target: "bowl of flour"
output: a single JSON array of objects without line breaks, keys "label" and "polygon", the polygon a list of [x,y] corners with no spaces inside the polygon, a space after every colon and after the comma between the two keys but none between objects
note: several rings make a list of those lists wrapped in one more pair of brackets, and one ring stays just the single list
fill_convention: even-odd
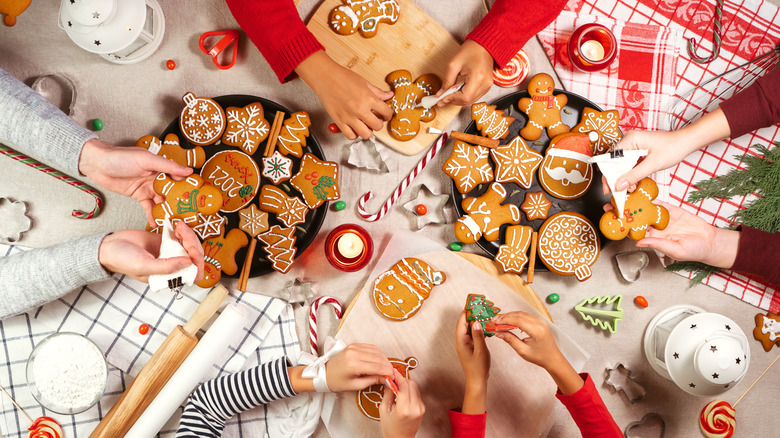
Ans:
[{"label": "bowl of flour", "polygon": [[108,369],[105,357],[96,344],[83,335],[69,332],[59,332],[44,338],[34,349],[28,358],[26,370],[27,381],[32,395],[43,407],[56,413],[68,415],[80,413],[95,405],[102,396],[107,385]]}]

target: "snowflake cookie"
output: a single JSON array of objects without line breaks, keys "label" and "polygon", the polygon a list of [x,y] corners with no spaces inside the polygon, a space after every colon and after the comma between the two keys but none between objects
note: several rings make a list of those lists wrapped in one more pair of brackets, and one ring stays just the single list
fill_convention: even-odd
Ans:
[{"label": "snowflake cookie", "polygon": [[520,136],[516,136],[509,144],[498,146],[490,151],[493,159],[496,164],[495,177],[495,182],[514,182],[526,189],[531,186],[534,172],[541,162],[543,158],[541,154],[530,148]]},{"label": "snowflake cookie", "polygon": [[262,158],[262,176],[263,176],[269,179],[275,184],[288,180],[291,176],[292,159],[285,157],[278,152],[280,151],[274,151],[273,156]]},{"label": "snowflake cookie", "polygon": [[452,153],[448,160],[443,164],[442,170],[455,181],[458,191],[463,194],[467,193],[480,184],[490,182],[494,179],[493,170],[488,159],[489,149],[482,146],[473,146],[460,141],[456,141],[453,147]]},{"label": "snowflake cookie", "polygon": [[224,136],[222,138],[223,143],[232,146],[239,147],[245,152],[250,155],[254,153],[261,142],[269,136],[270,126],[268,122],[264,117],[264,111],[261,102],[254,102],[242,108],[234,107],[229,107],[226,109],[227,121],[227,125]]},{"label": "snowflake cookie", "polygon": [[265,212],[258,209],[253,203],[249,207],[239,210],[239,218],[240,216],[239,228],[254,238],[261,233],[267,231],[269,227],[268,218],[268,214]]},{"label": "snowflake cookie", "polygon": [[521,210],[525,213],[528,220],[531,221],[538,219],[546,219],[550,208],[553,204],[548,200],[543,191],[539,191],[537,192],[526,192],[524,200],[520,207]]},{"label": "snowflake cookie", "polygon": [[589,108],[585,108],[581,116],[581,120],[579,124],[572,128],[572,132],[586,133],[593,132],[597,134],[596,140],[591,143],[593,148],[593,155],[598,155],[607,152],[610,148],[618,143],[622,137],[618,126],[619,122],[619,114],[617,110],[610,110],[602,112]]},{"label": "snowflake cookie", "polygon": [[198,218],[196,223],[191,228],[197,233],[202,240],[215,236],[219,236],[224,234],[226,218],[216,213],[209,215],[205,215],[198,213]]}]

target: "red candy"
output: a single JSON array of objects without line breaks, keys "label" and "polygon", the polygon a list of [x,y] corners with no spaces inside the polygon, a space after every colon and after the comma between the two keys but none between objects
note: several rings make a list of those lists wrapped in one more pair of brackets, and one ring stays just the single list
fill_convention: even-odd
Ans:
[{"label": "red candy", "polygon": [[149,332],[149,326],[146,324],[141,324],[138,329],[140,334],[145,335]]},{"label": "red candy", "polygon": [[332,123],[328,125],[328,129],[333,133],[337,133],[341,132],[339,128],[335,123]]},{"label": "red candy", "polygon": [[415,209],[417,214],[421,216],[426,214],[427,212],[427,208],[426,206],[422,204],[418,204]]},{"label": "red candy", "polygon": [[170,70],[174,70],[176,67],[176,65],[175,61],[169,59],[166,63],[166,67]]},{"label": "red candy", "polygon": [[635,304],[639,306],[644,308],[648,307],[648,302],[646,298],[640,295],[635,297]]}]

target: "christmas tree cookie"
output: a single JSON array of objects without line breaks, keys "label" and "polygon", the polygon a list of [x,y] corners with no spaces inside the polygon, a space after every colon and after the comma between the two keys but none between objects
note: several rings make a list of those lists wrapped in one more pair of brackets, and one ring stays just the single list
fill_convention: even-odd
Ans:
[{"label": "christmas tree cookie", "polygon": [[482,328],[484,335],[489,337],[494,336],[495,333],[487,331],[485,328],[485,324],[498,314],[501,309],[497,307],[483,295],[477,294],[469,294],[467,300],[465,308],[467,312],[467,320],[469,323],[469,327],[475,321],[479,322]]}]

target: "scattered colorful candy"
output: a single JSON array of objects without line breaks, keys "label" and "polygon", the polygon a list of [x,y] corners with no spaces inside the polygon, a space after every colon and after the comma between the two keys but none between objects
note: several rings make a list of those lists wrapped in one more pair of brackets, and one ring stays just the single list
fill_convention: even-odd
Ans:
[{"label": "scattered colorful candy", "polygon": [[547,296],[547,301],[551,303],[555,303],[559,301],[560,299],[560,298],[559,294],[555,293],[553,293]]},{"label": "scattered colorful candy", "polygon": [[639,306],[644,308],[648,307],[648,302],[646,298],[640,295],[635,297],[635,304]]},{"label": "scattered colorful candy", "polygon": [[736,428],[735,410],[728,402],[721,400],[714,400],[706,405],[701,412],[700,417],[700,427],[703,434],[709,438],[727,438],[732,436]]},{"label": "scattered colorful candy", "polygon": [[103,129],[104,125],[102,120],[98,118],[96,118],[92,120],[93,129],[96,131],[100,131]]},{"label": "scattered colorful candy", "polygon": [[146,335],[149,331],[149,326],[146,324],[141,324],[138,329],[140,334],[142,335]]},{"label": "scattered colorful candy", "polygon": [[334,208],[336,211],[340,211],[344,210],[347,206],[346,202],[342,200],[341,200],[334,203]]},{"label": "scattered colorful candy", "polygon": [[176,67],[176,62],[170,59],[166,61],[166,67],[170,70],[174,70]]},{"label": "scattered colorful candy", "polygon": [[427,208],[426,206],[422,204],[418,204],[415,209],[417,214],[421,216],[425,215],[427,212]]},{"label": "scattered colorful candy", "polygon": [[453,242],[449,245],[449,249],[453,251],[460,251],[463,249],[463,245],[459,242]]},{"label": "scattered colorful candy", "polygon": [[337,133],[341,132],[339,128],[335,123],[332,123],[328,125],[328,129],[333,133]]}]

